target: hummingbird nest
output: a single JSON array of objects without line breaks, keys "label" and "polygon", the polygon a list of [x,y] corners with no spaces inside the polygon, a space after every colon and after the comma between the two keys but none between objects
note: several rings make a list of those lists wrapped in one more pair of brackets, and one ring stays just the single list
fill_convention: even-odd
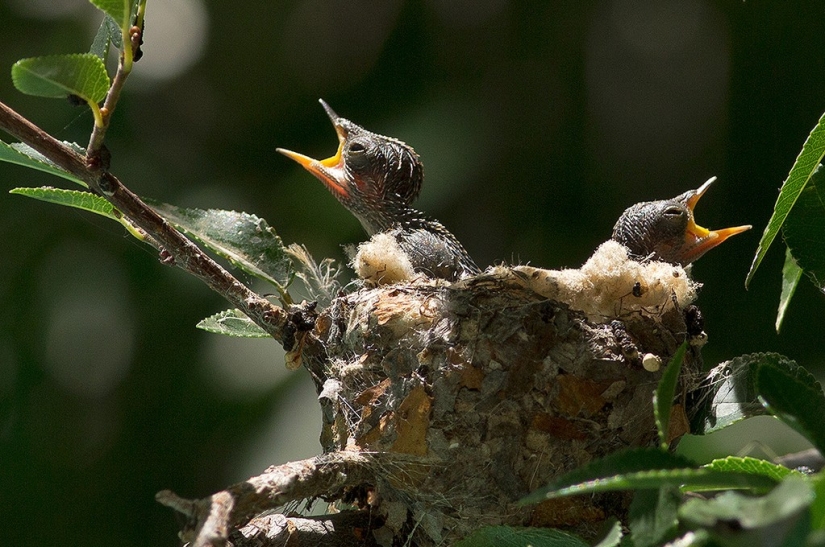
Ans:
[{"label": "hummingbird nest", "polygon": [[[628,259],[623,246],[609,241],[579,270],[550,271],[524,266],[495,268],[485,274],[454,283],[417,277],[405,283],[366,288],[337,299],[320,316],[304,350],[304,364],[314,373],[325,418],[321,438],[325,452],[353,452],[395,456],[367,487],[366,503],[385,518],[386,537],[402,537],[413,528],[420,544],[436,544],[457,539],[483,524],[564,526],[577,525],[587,528],[622,510],[617,497],[549,501],[533,509],[516,506],[518,499],[561,474],[625,446],[647,446],[656,438],[650,397],[659,377],[642,367],[643,355],[654,355],[666,361],[689,335],[683,312],[696,296],[696,286],[681,267],[657,262],[642,264]],[[371,272],[397,272],[396,268],[384,268],[375,247],[386,242],[374,241],[358,250],[362,260],[369,250]],[[693,355],[685,371],[698,371],[698,355]],[[674,437],[686,431],[684,419],[675,431]]]},{"label": "hummingbird nest", "polygon": [[[293,354],[314,378],[323,412],[321,439],[324,454],[310,460],[270,468],[266,473],[204,500],[189,503],[165,491],[166,504],[195,504],[189,539],[204,537],[206,527],[237,545],[283,545],[298,533],[317,542],[346,528],[341,544],[364,545],[449,545],[484,525],[565,527],[591,537],[606,518],[626,514],[627,496],[610,494],[549,500],[534,506],[520,506],[517,501],[556,477],[621,448],[648,446],[656,440],[651,398],[661,374],[644,361],[652,357],[666,363],[686,338],[699,339],[701,330],[685,312],[695,296],[697,286],[678,265],[633,262],[612,245],[604,245],[581,270],[548,271],[526,266],[492,268],[486,273],[452,283],[420,276],[395,284],[365,283],[361,289],[339,296],[318,313],[311,330],[298,337]],[[258,516],[266,509],[303,498],[323,498],[347,510],[326,517]],[[702,364],[698,346],[690,347],[683,370],[682,392],[690,389]],[[688,430],[683,401],[674,405],[670,437],[677,438]],[[318,519],[340,519],[337,529],[330,523],[316,537]],[[361,516],[361,525],[339,524]]]}]

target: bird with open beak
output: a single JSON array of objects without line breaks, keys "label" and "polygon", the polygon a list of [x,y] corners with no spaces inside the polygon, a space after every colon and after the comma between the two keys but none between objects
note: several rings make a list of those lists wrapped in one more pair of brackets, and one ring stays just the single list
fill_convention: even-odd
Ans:
[{"label": "bird with open beak", "polygon": [[707,252],[732,236],[750,229],[753,226],[747,225],[717,230],[709,230],[696,224],[694,217],[694,208],[700,199],[717,178],[713,177],[697,189],[688,191],[672,199],[638,203],[625,210],[614,227],[612,239],[624,245],[629,251],[629,256],[637,260],[657,260],[685,266],[697,260]]},{"label": "bird with open beak", "polygon": [[414,271],[432,277],[452,280],[479,273],[478,267],[458,240],[439,222],[410,207],[413,200],[419,195],[423,179],[423,166],[419,157],[411,147],[399,140],[373,133],[354,123],[337,115],[322,99],[321,102],[337,133],[339,145],[335,156],[322,160],[317,160],[295,152],[278,148],[279,152],[294,160],[321,181],[338,200],[358,219],[369,236],[390,232],[410,262]]}]

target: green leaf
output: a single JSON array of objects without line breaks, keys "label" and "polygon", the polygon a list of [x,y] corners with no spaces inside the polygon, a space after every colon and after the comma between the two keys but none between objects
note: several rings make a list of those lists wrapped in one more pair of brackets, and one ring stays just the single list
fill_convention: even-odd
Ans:
[{"label": "green leaf", "polygon": [[132,9],[135,3],[131,0],[89,0],[92,4],[112,18],[119,28],[124,30],[129,28],[132,23]]},{"label": "green leaf", "polygon": [[755,353],[741,356],[717,366],[710,370],[701,386],[691,393],[691,407],[697,409],[691,425],[691,432],[699,435],[708,434],[725,428],[746,418],[767,414],[768,412],[759,400],[755,382],[757,369],[764,364],[790,369],[798,367],[796,363],[779,354],[773,353]]},{"label": "green leaf", "polygon": [[684,342],[676,351],[663,374],[659,382],[653,398],[654,414],[656,424],[661,448],[666,450],[668,446],[668,439],[671,409],[683,361],[687,346],[687,342]]},{"label": "green leaf", "polygon": [[110,15],[105,14],[90,48],[91,53],[101,58],[105,62],[108,56],[109,48],[110,44],[114,44],[117,48],[122,48],[122,34],[120,29],[117,24]]},{"label": "green leaf", "polygon": [[813,482],[813,486],[815,495],[815,499],[811,506],[811,527],[815,530],[825,530],[825,475],[819,473]]},{"label": "green leaf", "polygon": [[787,218],[783,227],[783,235],[787,245],[798,265],[821,291],[825,288],[825,168],[820,164],[814,172],[805,188],[801,191],[792,212]]},{"label": "green leaf", "polygon": [[690,528],[709,530],[716,540],[725,545],[803,545],[804,541],[787,543],[790,537],[796,538],[800,531],[804,539],[806,529],[797,530],[798,520],[807,518],[807,508],[813,500],[813,492],[808,481],[797,477],[791,477],[781,483],[766,496],[758,497],[747,496],[736,492],[725,492],[709,500],[699,499],[692,499],[683,504],[679,511],[680,520]]},{"label": "green leaf", "polygon": [[825,445],[825,423],[821,419],[825,414],[825,396],[820,385],[810,373],[790,359],[776,353],[756,353],[742,356],[716,367],[709,372],[706,380],[690,397],[700,399],[690,405],[699,409],[692,423],[692,433],[705,434],[717,431],[745,418],[770,413],[800,432],[822,452]]},{"label": "green leaf", "polygon": [[774,464],[767,461],[749,457],[742,457],[730,456],[728,457],[714,460],[708,464],[704,465],[703,468],[719,471],[734,472],[763,476],[768,477],[778,482],[782,480],[789,475],[795,475],[804,478],[804,474],[790,469],[781,465]]},{"label": "green leaf", "polygon": [[104,19],[104,23],[108,26],[109,30],[110,38],[112,43],[117,49],[122,50],[123,48],[123,34],[117,22],[109,15],[105,13]]},{"label": "green leaf", "polygon": [[791,249],[786,247],[786,256],[782,271],[782,287],[775,326],[777,333],[779,333],[790,301],[794,294],[802,274],[802,269],[798,266],[791,253]]},{"label": "green leaf", "polygon": [[610,517],[606,523],[607,527],[598,536],[598,542],[593,545],[593,547],[616,547],[620,545],[623,537],[622,525],[620,521],[614,517]]},{"label": "green leaf", "polygon": [[676,537],[678,522],[678,508],[682,497],[677,488],[673,487],[668,487],[655,490],[642,490],[635,493],[629,511],[628,522],[634,547],[651,547],[659,545],[668,540]]},{"label": "green leaf", "polygon": [[756,390],[769,412],[806,437],[821,453],[825,453],[825,395],[819,382],[808,372],[798,365],[793,368],[778,366],[768,363],[759,367],[756,376]]},{"label": "green leaf", "polygon": [[588,547],[588,543],[575,535],[555,529],[539,528],[523,528],[503,526],[489,526],[477,530],[459,542],[455,543],[455,547]]},{"label": "green leaf", "polygon": [[825,115],[823,115],[808,137],[787,178],[783,184],[772,214],[757,248],[752,264],[746,278],[745,286],[747,287],[773,241],[808,181],[825,154]]},{"label": "green leaf", "polygon": [[14,188],[9,193],[21,195],[48,202],[80,209],[100,215],[118,222],[134,237],[141,241],[145,241],[145,233],[135,226],[132,222],[113,207],[110,202],[99,196],[89,192],[61,189],[50,187],[42,187],[38,188]]},{"label": "green leaf", "polygon": [[100,103],[105,97],[110,86],[110,80],[103,62],[100,57],[91,53],[78,54],[56,55],[23,59],[12,65],[12,77],[14,85],[19,91],[31,95],[54,98],[63,98],[73,95],[77,96],[90,103]]},{"label": "green leaf", "polygon": [[637,448],[618,452],[600,459],[560,477],[548,485],[539,489],[520,501],[523,505],[547,499],[577,494],[622,490],[653,489],[669,486],[679,486],[686,490],[709,489],[742,488],[761,490],[769,488],[776,482],[766,477],[733,472],[724,472],[701,468],[695,468],[693,462],[681,456],[656,449],[644,448]]},{"label": "green leaf", "polygon": [[519,502],[523,504],[538,502],[544,499],[567,495],[561,492],[565,489],[595,481],[602,481],[634,473],[654,470],[675,469],[695,466],[692,461],[682,456],[651,448],[635,448],[617,452],[600,459],[595,460],[584,466],[563,475],[546,486],[535,491]]},{"label": "green leaf", "polygon": [[248,273],[271,283],[283,292],[292,279],[292,265],[281,239],[265,220],[247,213],[221,210],[186,209],[167,204],[149,201],[159,214],[183,231],[200,241],[209,248]]},{"label": "green leaf", "polygon": [[691,394],[691,399],[698,399],[689,406],[698,409],[691,423],[691,433],[699,435],[709,434],[718,431],[749,417],[764,415],[768,412],[758,400],[754,385],[754,376],[758,363],[764,354],[748,354],[721,364],[711,369],[700,387]]},{"label": "green leaf", "polygon": [[114,208],[108,201],[101,197],[88,192],[47,187],[41,187],[39,188],[15,188],[9,191],[13,194],[21,195],[48,202],[80,209],[94,213],[116,221],[121,222],[122,217],[116,214]]},{"label": "green leaf", "polygon": [[[87,184],[70,173],[60,168],[49,160],[44,156],[30,147],[22,143],[16,143],[10,144],[0,141],[0,161],[3,161],[38,170],[61,177],[76,183],[87,188]],[[78,145],[71,143],[63,143],[75,149]]]},{"label": "green leaf", "polygon": [[253,338],[267,338],[270,336],[238,309],[229,309],[211,316],[200,321],[195,327],[213,333],[236,337]]}]

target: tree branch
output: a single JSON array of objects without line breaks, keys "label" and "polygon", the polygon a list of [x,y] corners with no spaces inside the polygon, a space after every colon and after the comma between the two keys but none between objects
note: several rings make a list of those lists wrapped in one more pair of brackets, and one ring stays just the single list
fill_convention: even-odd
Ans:
[{"label": "tree branch", "polygon": [[356,486],[374,478],[374,461],[370,454],[355,452],[336,452],[308,459],[270,467],[262,474],[231,486],[220,492],[199,500],[188,500],[180,497],[167,489],[156,494],[157,501],[183,514],[192,525],[180,534],[183,540],[191,543],[192,547],[206,547],[214,545],[224,545],[231,531],[243,527],[255,516],[293,501],[322,496],[326,497],[333,496],[348,487]]},{"label": "tree branch", "polygon": [[231,543],[235,547],[286,547],[294,545],[311,545],[315,547],[374,547],[378,544],[372,532],[382,526],[384,519],[374,515],[372,511],[364,510],[356,511],[352,510],[334,514],[307,517],[289,516],[273,514],[255,518],[238,531],[230,534]]},{"label": "tree branch", "polygon": [[206,254],[146,204],[100,164],[99,158],[87,159],[57,140],[0,101],[0,128],[42,154],[59,167],[87,183],[91,190],[107,199],[118,210],[144,231],[162,247],[162,254],[170,256],[175,264],[201,280],[239,309],[275,339],[281,342],[288,338],[286,330],[288,319],[286,312],[252,291]]}]

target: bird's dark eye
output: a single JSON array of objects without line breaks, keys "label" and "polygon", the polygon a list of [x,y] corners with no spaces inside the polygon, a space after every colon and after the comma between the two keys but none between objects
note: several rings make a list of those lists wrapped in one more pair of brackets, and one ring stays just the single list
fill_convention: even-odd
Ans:
[{"label": "bird's dark eye", "polygon": [[358,171],[365,169],[369,165],[370,161],[366,146],[363,143],[355,141],[348,144],[346,150],[346,161],[349,168],[353,170]]},{"label": "bird's dark eye", "polygon": [[684,209],[674,206],[667,207],[664,212],[664,215],[670,217],[678,217],[684,215]]}]

